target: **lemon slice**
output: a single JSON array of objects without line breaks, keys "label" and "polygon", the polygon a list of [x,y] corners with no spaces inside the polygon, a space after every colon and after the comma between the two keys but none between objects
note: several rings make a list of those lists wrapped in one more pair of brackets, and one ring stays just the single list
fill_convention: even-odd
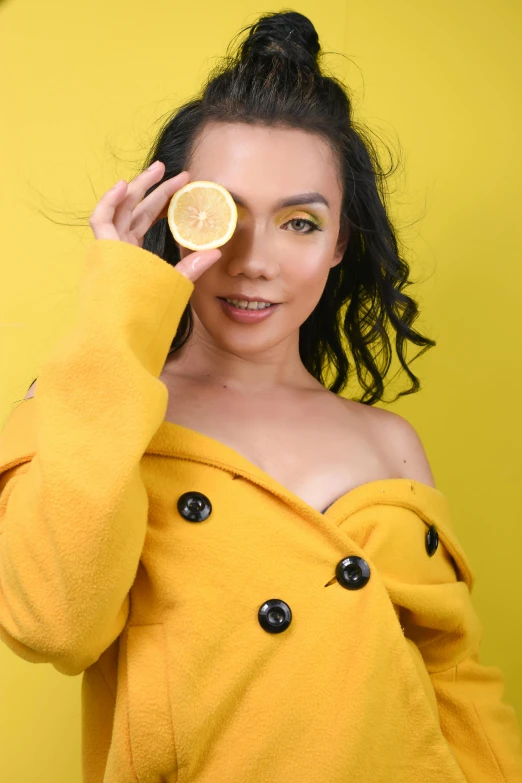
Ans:
[{"label": "lemon slice", "polygon": [[237,208],[231,195],[223,186],[211,181],[194,181],[186,184],[175,193],[170,202],[167,215],[168,223],[175,240],[182,246],[192,250],[202,250],[216,248],[226,243],[233,235],[237,222]]}]

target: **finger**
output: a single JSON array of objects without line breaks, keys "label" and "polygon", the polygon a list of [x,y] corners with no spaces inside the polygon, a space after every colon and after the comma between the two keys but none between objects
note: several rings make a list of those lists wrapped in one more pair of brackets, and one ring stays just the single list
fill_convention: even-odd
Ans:
[{"label": "finger", "polygon": [[120,236],[124,236],[128,234],[132,220],[135,207],[143,198],[145,194],[156,182],[160,181],[164,173],[164,164],[160,161],[155,161],[150,167],[133,178],[129,184],[126,196],[116,211],[114,219],[114,224]]},{"label": "finger", "polygon": [[171,199],[175,192],[189,182],[190,178],[188,172],[184,171],[174,177],[168,179],[159,185],[136,206],[129,229],[136,237],[143,237],[152,225],[159,220],[167,216],[168,208]]},{"label": "finger", "polygon": [[89,219],[89,223],[96,239],[120,239],[117,231],[113,223],[114,215],[119,204],[124,197],[127,189],[127,184],[125,180],[121,180],[103,195],[95,207]]},{"label": "finger", "polygon": [[200,251],[196,251],[190,254],[177,263],[174,268],[190,280],[194,282],[211,266],[218,261],[222,254],[220,248],[215,248],[210,250]]}]

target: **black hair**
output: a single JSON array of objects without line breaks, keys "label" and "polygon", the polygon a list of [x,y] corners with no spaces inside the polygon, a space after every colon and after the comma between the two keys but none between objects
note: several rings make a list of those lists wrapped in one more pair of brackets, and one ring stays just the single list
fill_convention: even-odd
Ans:
[{"label": "black hair", "polygon": [[[395,348],[401,365],[412,384],[394,398],[419,391],[420,383],[409,367],[404,354],[406,340],[422,347],[415,359],[437,343],[412,328],[419,313],[417,303],[402,290],[411,285],[409,264],[401,257],[396,232],[387,211],[384,181],[389,172],[383,170],[375,147],[352,117],[352,106],[346,87],[336,76],[324,74],[320,62],[322,55],[318,34],[310,19],[300,13],[288,10],[261,16],[255,23],[242,29],[230,43],[224,58],[210,73],[199,95],[171,113],[160,129],[142,167],[142,171],[157,159],[165,164],[164,178],[150,189],[188,169],[200,134],[208,122],[238,123],[305,130],[327,141],[334,154],[343,195],[340,227],[349,229],[349,242],[341,262],[331,269],[321,298],[299,330],[299,354],[305,368],[331,392],[340,393],[349,382],[351,369],[348,351],[353,355],[353,366],[363,393],[358,401],[371,406],[384,398],[384,383],[393,355],[388,329],[395,331]],[[181,258],[165,217],[154,224],[144,236],[143,247],[175,266]],[[169,355],[183,347],[193,331],[193,313],[189,302],[183,314],[169,351]],[[248,34],[234,52],[234,40],[248,30]],[[333,371],[333,380],[327,385],[324,371]]]}]

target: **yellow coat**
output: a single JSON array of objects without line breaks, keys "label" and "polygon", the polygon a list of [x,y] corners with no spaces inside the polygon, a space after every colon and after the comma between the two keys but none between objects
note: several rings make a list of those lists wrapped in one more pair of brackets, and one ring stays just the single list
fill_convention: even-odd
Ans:
[{"label": "yellow coat", "polygon": [[195,285],[153,253],[122,242],[98,240],[89,245],[81,281],[78,319],[44,362],[34,396],[12,409],[0,435],[0,637],[18,655],[30,662],[48,662],[65,675],[82,675],[84,783],[441,783],[522,783],[521,735],[513,708],[503,701],[504,681],[499,668],[483,666],[477,657],[482,630],[470,598],[474,575],[453,530],[447,499],[438,489],[405,478],[374,481],[355,487],[321,514],[233,449],[189,428],[164,421],[169,393],[159,378],[174,334]]}]

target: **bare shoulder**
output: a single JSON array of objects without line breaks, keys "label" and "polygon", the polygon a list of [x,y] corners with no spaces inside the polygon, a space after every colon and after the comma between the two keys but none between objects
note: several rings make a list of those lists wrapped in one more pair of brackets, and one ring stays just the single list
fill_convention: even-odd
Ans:
[{"label": "bare shoulder", "polygon": [[368,425],[379,440],[384,446],[389,455],[391,463],[395,466],[399,477],[409,478],[426,484],[435,487],[435,482],[428,458],[421,439],[417,431],[409,421],[397,413],[378,407],[355,403],[365,410],[360,413],[366,417]]}]

